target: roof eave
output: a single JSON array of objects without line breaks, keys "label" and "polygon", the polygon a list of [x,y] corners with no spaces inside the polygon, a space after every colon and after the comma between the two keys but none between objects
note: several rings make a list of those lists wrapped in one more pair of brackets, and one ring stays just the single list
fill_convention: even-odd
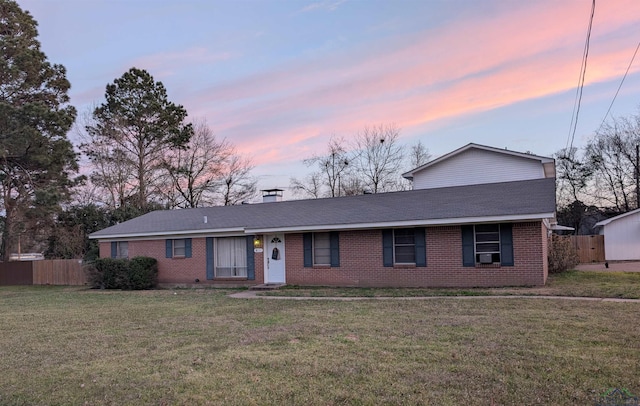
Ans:
[{"label": "roof eave", "polygon": [[183,236],[192,236],[195,234],[210,234],[233,233],[244,233],[245,229],[242,227],[233,227],[235,228],[213,229],[181,230],[141,233],[117,233],[100,235],[96,235],[96,233],[89,235],[89,239],[105,240],[112,239],[132,238],[149,237]]},{"label": "roof eave", "polygon": [[640,208],[622,214],[599,222],[594,225],[594,229],[596,227],[604,226],[612,222],[628,216],[633,215],[637,213],[640,213]]},{"label": "roof eave", "polygon": [[259,234],[281,232],[301,232],[331,230],[347,230],[370,229],[388,228],[397,227],[424,226],[453,225],[500,222],[535,221],[554,218],[555,212],[548,212],[546,213],[539,213],[512,215],[490,216],[465,217],[455,218],[429,219],[387,222],[321,225],[260,228],[247,228],[244,233],[251,234]]}]

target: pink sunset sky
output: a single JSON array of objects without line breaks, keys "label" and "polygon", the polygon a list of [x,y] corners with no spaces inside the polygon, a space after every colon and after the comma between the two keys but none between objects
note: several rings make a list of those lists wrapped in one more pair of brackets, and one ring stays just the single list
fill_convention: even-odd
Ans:
[{"label": "pink sunset sky", "polygon": [[[39,23],[40,42],[50,61],[65,65],[72,85],[71,100],[81,114],[103,101],[105,86],[133,66],[145,69],[166,86],[171,100],[186,107],[190,118],[205,118],[216,134],[234,143],[240,152],[252,157],[260,188],[288,188],[290,176],[302,177],[307,170],[300,160],[323,152],[331,136],[341,136],[348,140],[366,125],[395,123],[401,130],[401,142],[409,146],[420,140],[436,157],[472,142],[548,156],[566,147],[591,7],[591,0],[340,1],[268,1],[142,0],[120,1],[92,0],[17,0],[23,9],[29,10]],[[601,123],[640,40],[640,0],[597,0],[583,96],[574,146],[582,147]],[[638,55],[611,110],[614,117],[636,114],[640,105],[640,59]]]}]

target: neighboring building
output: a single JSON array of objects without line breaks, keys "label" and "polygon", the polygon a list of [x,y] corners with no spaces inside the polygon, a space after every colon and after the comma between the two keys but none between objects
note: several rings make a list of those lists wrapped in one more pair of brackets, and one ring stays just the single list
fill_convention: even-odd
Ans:
[{"label": "neighboring building", "polygon": [[544,285],[547,277],[547,249],[548,233],[555,214],[555,178],[552,159],[473,144],[470,144],[408,173],[404,176],[414,180],[415,190],[409,191],[311,200],[281,201],[278,189],[266,191],[265,198],[270,203],[153,212],[94,233],[89,237],[99,240],[101,257],[152,256],[159,260],[159,282],[166,285],[201,283],[248,285],[267,283],[284,283],[297,285],[428,287],[450,287]]},{"label": "neighboring building", "polygon": [[621,215],[598,222],[595,227],[599,228],[599,234],[604,235],[605,253],[605,258],[607,261],[624,260],[640,260],[640,208]]},{"label": "neighboring building", "polygon": [[527,153],[522,153],[472,143],[431,161],[403,175],[407,179],[413,180],[413,189],[426,189],[453,186],[459,186],[477,184],[487,184],[504,182],[530,180],[544,178],[555,178],[555,162],[553,158],[542,157]]},{"label": "neighboring building", "polygon": [[10,256],[9,261],[25,261],[44,260],[44,255],[41,253],[11,253]]}]

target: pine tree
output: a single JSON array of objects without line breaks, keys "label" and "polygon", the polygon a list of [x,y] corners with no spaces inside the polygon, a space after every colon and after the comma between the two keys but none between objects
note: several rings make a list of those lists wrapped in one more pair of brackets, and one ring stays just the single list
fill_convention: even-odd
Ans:
[{"label": "pine tree", "polygon": [[0,249],[4,260],[8,260],[11,252],[16,252],[19,233],[25,233],[27,237],[33,238],[39,224],[52,217],[51,213],[58,208],[60,201],[67,197],[72,182],[70,175],[77,170],[77,157],[66,135],[75,120],[76,110],[69,103],[68,91],[71,85],[66,78],[65,68],[61,65],[48,63],[46,55],[41,51],[38,39],[37,23],[27,11],[22,10],[16,2],[11,0],[0,0],[0,185],[2,196],[0,202],[5,215]]}]

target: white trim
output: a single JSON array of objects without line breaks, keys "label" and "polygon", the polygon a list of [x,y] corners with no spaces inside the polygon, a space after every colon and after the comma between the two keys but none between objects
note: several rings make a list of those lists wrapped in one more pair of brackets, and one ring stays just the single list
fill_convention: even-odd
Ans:
[{"label": "white trim", "polygon": [[541,164],[555,162],[553,158],[546,157],[503,149],[478,144],[470,143],[451,152],[441,156],[418,167],[401,175],[408,180],[412,180],[415,173],[433,165],[457,155],[472,148],[514,156],[522,158],[526,158],[536,160],[541,162]]},{"label": "white trim", "polygon": [[100,241],[151,240],[162,238],[170,239],[216,237],[230,237],[256,234],[294,232],[331,231],[342,230],[376,229],[397,227],[399,228],[421,226],[456,225],[466,224],[500,222],[533,221],[551,219],[556,215],[553,211],[548,213],[536,213],[520,215],[489,216],[481,217],[452,218],[413,220],[386,222],[343,224],[332,224],[309,226],[299,226],[264,228],[240,228],[212,230],[174,231],[153,233],[119,234],[91,237]]},{"label": "white trim", "polygon": [[612,222],[620,219],[637,213],[640,212],[640,208],[639,208],[617,216],[601,221],[595,224],[594,227],[604,226]]},{"label": "white trim", "polygon": [[[166,237],[185,238],[205,236],[217,236],[224,233],[239,233],[239,235],[245,234],[245,229],[241,227],[236,228],[220,229],[194,230],[168,231],[164,232],[151,232],[143,233],[121,234],[113,234],[93,236],[89,235],[89,239],[108,240],[106,239],[112,240],[126,238],[151,239],[158,239],[153,237]],[[143,238],[145,237],[150,237],[152,238]]]},{"label": "white trim", "polygon": [[244,233],[252,234],[284,232],[320,231],[329,230],[344,230],[373,229],[397,227],[425,226],[448,225],[457,225],[475,223],[508,222],[545,220],[543,219],[553,218],[555,213],[551,212],[549,213],[539,213],[523,215],[512,215],[500,216],[478,217],[455,218],[416,220],[399,221],[395,222],[361,223],[353,224],[344,224],[309,226],[299,226],[272,228],[253,229],[247,228]]}]

